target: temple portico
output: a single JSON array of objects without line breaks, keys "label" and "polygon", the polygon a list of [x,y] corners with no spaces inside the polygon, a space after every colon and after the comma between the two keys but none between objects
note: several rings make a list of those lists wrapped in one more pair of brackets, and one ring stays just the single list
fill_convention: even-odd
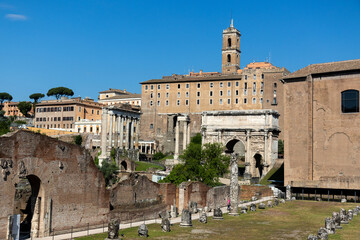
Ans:
[{"label": "temple portico", "polygon": [[101,154],[99,158],[99,164],[101,164],[103,160],[110,157],[110,153],[113,148],[122,150],[131,151],[137,151],[138,147],[138,143],[140,112],[138,108],[134,109],[133,107],[124,105],[117,106],[111,106],[102,108],[101,129]]}]

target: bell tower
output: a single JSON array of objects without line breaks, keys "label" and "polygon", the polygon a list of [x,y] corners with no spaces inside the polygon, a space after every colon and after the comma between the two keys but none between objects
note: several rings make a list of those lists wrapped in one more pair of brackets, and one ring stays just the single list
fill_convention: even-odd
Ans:
[{"label": "bell tower", "polygon": [[233,26],[233,19],[231,19],[231,22],[230,27],[226,28],[228,29],[223,30],[223,37],[222,58],[222,74],[231,74],[236,73],[239,68],[240,70],[240,39],[241,35],[239,31]]}]

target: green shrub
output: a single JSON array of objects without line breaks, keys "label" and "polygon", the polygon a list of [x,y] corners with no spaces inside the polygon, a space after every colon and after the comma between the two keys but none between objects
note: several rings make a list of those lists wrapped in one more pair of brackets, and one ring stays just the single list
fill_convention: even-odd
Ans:
[{"label": "green shrub", "polygon": [[165,157],[166,155],[161,152],[158,152],[153,155],[153,160],[159,160]]},{"label": "green shrub", "polygon": [[74,140],[75,144],[81,146],[83,140],[81,135],[78,135],[74,137]]},{"label": "green shrub", "polygon": [[102,163],[102,166],[99,167],[99,170],[102,172],[105,179],[106,185],[109,186],[117,182],[118,180],[117,173],[119,169],[117,165],[115,163],[104,160]]}]

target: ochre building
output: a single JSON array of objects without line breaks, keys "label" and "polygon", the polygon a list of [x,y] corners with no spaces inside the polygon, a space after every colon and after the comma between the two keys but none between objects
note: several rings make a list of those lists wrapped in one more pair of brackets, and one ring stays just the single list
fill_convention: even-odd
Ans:
[{"label": "ochre building", "polygon": [[359,102],[360,80],[360,59],[345,61],[310,65],[289,75],[284,78],[284,109],[285,121],[284,130],[285,158],[284,162],[285,172],[284,184],[294,187],[299,187],[349,189],[360,189],[360,123]]},{"label": "ochre building", "polygon": [[[289,73],[287,69],[277,67],[267,62],[255,62],[247,65],[244,69],[240,69],[240,33],[231,23],[230,27],[223,31],[222,62],[222,73],[216,72],[208,72],[190,73],[186,75],[179,75],[165,76],[160,79],[154,79],[142,82],[142,113],[140,127],[141,137],[140,142],[151,144],[156,151],[175,152],[175,137],[179,136],[177,148],[181,151],[184,147],[196,133],[200,133],[201,125],[201,115],[203,111],[241,110],[264,109],[274,109],[282,115],[282,85],[278,80]],[[176,135],[177,125],[180,130]],[[280,120],[280,130],[282,126],[282,120]]]}]

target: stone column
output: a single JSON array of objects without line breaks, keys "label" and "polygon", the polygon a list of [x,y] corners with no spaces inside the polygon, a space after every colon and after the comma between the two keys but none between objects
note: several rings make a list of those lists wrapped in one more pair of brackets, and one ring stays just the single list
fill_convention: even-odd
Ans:
[{"label": "stone column", "polygon": [[152,154],[152,143],[150,143],[149,148],[149,154]]},{"label": "stone column", "polygon": [[134,119],[130,119],[132,120],[130,122],[131,126],[130,141],[130,149],[134,149]]},{"label": "stone column", "polygon": [[251,151],[250,136],[251,132],[250,130],[246,130],[246,145],[247,143],[246,150],[245,165],[245,169],[244,178],[247,180],[251,179],[251,173],[250,169],[251,161]]},{"label": "stone column", "polygon": [[137,119],[135,120],[136,124],[135,137],[135,148],[138,149],[139,147],[139,140],[138,142],[139,134],[139,120]]},{"label": "stone column", "polygon": [[238,214],[238,193],[239,189],[238,178],[238,165],[237,154],[232,153],[231,155],[230,164],[231,171],[230,182],[230,203],[231,205],[229,215],[237,216]]},{"label": "stone column", "polygon": [[119,118],[118,115],[114,115],[115,120],[114,123],[115,125],[114,130],[115,128],[114,135],[114,148],[118,148],[118,128],[119,128],[118,124],[119,126],[118,122]]},{"label": "stone column", "polygon": [[120,118],[120,143],[119,145],[120,149],[123,149],[123,138],[124,132],[123,134],[124,124],[124,117],[122,116],[120,116],[121,120]]},{"label": "stone column", "polygon": [[190,122],[187,122],[187,144],[190,144],[191,138],[190,140],[191,135],[190,130]]},{"label": "stone column", "polygon": [[101,124],[101,154],[99,157],[99,165],[101,166],[104,159],[106,159],[107,145],[107,124],[108,110],[104,108],[102,109]]},{"label": "stone column", "polygon": [[128,150],[129,148],[129,119],[127,116],[126,121],[126,127],[125,131],[126,129],[125,140],[125,149]]},{"label": "stone column", "polygon": [[108,150],[109,148],[111,152],[112,147],[113,133],[113,115],[114,114],[110,113],[109,124],[109,139]]},{"label": "stone column", "polygon": [[186,148],[187,142],[187,121],[183,121],[184,126],[183,129],[183,150],[187,149]]},{"label": "stone column", "polygon": [[179,150],[179,121],[176,121],[175,132],[175,149],[174,158],[176,164],[178,162]]},{"label": "stone column", "polygon": [[264,166],[263,173],[263,177],[267,172],[267,167],[266,167],[268,164],[268,132],[269,131],[265,130],[264,137],[264,163],[263,161]]}]

